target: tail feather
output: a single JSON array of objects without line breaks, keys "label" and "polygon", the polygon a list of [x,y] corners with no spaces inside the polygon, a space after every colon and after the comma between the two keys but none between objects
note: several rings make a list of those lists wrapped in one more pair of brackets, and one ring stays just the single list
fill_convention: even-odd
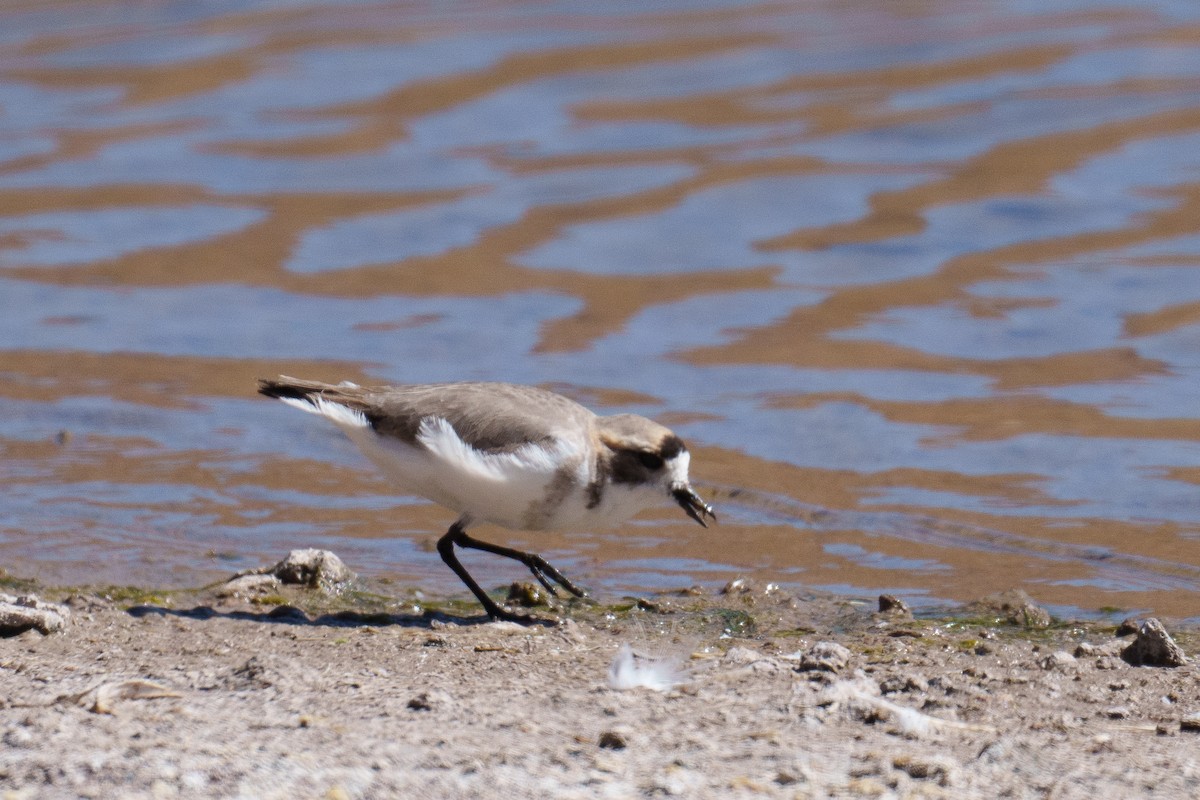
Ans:
[{"label": "tail feather", "polygon": [[258,379],[258,393],[271,398],[298,400],[314,403],[314,395],[319,395],[325,390],[337,388],[333,385],[315,381],[299,379],[281,375],[276,379]]},{"label": "tail feather", "polygon": [[336,385],[315,381],[292,378],[288,376],[280,376],[276,379],[258,379],[258,391],[262,395],[280,400],[301,410],[327,417],[340,425],[358,428],[367,427],[369,423],[364,413],[367,406],[363,398],[365,390],[355,384],[345,383]]}]

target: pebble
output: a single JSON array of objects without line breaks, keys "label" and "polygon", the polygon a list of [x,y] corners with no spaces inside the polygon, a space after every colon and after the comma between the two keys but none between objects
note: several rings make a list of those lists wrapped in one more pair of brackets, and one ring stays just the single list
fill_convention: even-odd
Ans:
[{"label": "pebble", "polygon": [[646,598],[637,598],[635,607],[639,610],[657,614],[667,614],[674,613],[674,609],[669,601],[664,599],[654,600]]},{"label": "pebble", "polygon": [[881,594],[878,598],[878,612],[886,614],[891,614],[901,616],[911,616],[911,610],[904,601],[890,594]]},{"label": "pebble", "polygon": [[1071,670],[1077,667],[1078,663],[1075,657],[1065,651],[1057,651],[1044,657],[1038,661],[1038,665],[1045,670]]},{"label": "pebble", "polygon": [[447,708],[453,704],[453,699],[449,693],[438,689],[431,689],[418,694],[408,701],[407,708],[416,711],[434,711]]},{"label": "pebble", "polygon": [[614,730],[608,730],[601,733],[598,738],[598,746],[605,749],[622,750],[628,746],[628,742],[626,736],[621,732]]},{"label": "pebble", "polygon": [[1130,617],[1123,620],[1117,627],[1115,633],[1116,637],[1124,637],[1138,633],[1138,624],[1135,618]]},{"label": "pebble", "polygon": [[720,595],[747,594],[753,592],[757,586],[749,579],[744,577],[740,577],[729,581],[720,591]]}]

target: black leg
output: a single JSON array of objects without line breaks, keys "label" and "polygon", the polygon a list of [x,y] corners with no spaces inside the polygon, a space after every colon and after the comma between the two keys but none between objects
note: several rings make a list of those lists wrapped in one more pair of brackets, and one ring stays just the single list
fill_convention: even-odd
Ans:
[{"label": "black leg", "polygon": [[558,594],[547,579],[547,575],[576,596],[582,597],[586,594],[563,576],[560,572],[538,555],[491,544],[468,536],[460,519],[438,540],[437,549],[445,564],[457,575],[476,597],[491,618],[526,623],[530,621],[528,617],[512,613],[504,609],[488,596],[462,565],[454,552],[454,546],[476,549],[517,560],[526,565],[537,579],[552,593]]},{"label": "black leg", "polygon": [[539,555],[488,543],[469,536],[461,527],[453,541],[461,547],[476,549],[519,561],[525,565],[531,572],[553,595],[557,596],[557,592],[546,576],[553,580],[577,597],[585,597],[586,593],[576,586],[548,562]]},{"label": "black leg", "polygon": [[437,549],[445,564],[457,575],[476,597],[483,606],[487,614],[494,619],[498,619],[521,622],[525,619],[503,609],[488,596],[457,559],[453,549],[458,537],[465,535],[461,520],[455,522],[439,540],[437,544]]}]

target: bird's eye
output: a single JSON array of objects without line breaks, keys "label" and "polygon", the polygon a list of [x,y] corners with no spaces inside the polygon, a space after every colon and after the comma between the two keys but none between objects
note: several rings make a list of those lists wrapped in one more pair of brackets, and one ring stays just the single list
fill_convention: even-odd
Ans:
[{"label": "bird's eye", "polygon": [[659,456],[655,454],[647,452],[639,452],[637,455],[638,459],[643,466],[652,471],[660,469],[663,465],[663,459]]}]

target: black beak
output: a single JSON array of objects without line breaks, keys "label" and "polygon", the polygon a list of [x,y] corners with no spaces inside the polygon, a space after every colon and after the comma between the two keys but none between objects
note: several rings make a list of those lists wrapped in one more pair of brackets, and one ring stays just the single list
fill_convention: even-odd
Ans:
[{"label": "black beak", "polygon": [[691,518],[703,527],[707,527],[703,517],[707,516],[715,521],[716,517],[712,507],[706,503],[688,485],[678,485],[671,490],[671,494],[675,500],[687,514]]}]

